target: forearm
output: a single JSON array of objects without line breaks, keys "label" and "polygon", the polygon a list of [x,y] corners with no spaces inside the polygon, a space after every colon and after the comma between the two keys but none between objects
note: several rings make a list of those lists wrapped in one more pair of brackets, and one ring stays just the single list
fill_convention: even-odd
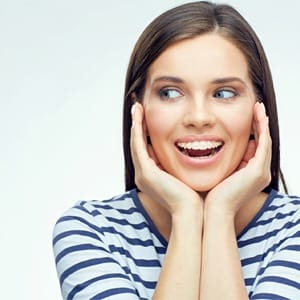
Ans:
[{"label": "forearm", "polygon": [[203,240],[202,261],[200,299],[202,300],[215,299],[222,299],[239,300],[248,299],[243,277],[237,243],[233,216],[227,216],[218,212],[207,209],[205,210]]},{"label": "forearm", "polygon": [[153,300],[164,299],[183,299],[196,300],[199,298],[201,262],[201,251],[202,229],[202,213],[196,212],[195,211],[187,214],[173,217],[172,222],[172,229],[165,259],[154,295]]}]

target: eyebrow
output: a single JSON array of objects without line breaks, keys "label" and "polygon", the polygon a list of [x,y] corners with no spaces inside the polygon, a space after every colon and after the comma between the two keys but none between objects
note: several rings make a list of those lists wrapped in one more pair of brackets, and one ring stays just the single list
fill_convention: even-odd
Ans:
[{"label": "eyebrow", "polygon": [[178,77],[170,76],[161,76],[159,77],[154,79],[153,82],[154,83],[162,81],[176,83],[184,83],[184,80]]},{"label": "eyebrow", "polygon": [[218,78],[212,81],[213,84],[222,84],[231,82],[235,82],[236,81],[242,83],[243,85],[247,85],[246,84],[241,78],[237,77],[226,77],[222,78]]},{"label": "eyebrow", "polygon": [[[231,77],[227,77],[219,78],[212,80],[211,84],[222,84],[227,83],[234,82],[236,81],[242,83],[243,85],[247,85],[246,84],[241,78],[232,76]],[[160,81],[176,83],[182,83],[186,82],[182,79],[178,77],[170,76],[162,76],[155,78],[153,81],[153,83],[160,82]]]}]

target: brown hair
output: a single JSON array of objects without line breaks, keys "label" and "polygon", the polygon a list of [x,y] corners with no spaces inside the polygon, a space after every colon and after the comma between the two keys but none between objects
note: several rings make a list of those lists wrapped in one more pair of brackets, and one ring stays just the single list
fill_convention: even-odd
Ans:
[{"label": "brown hair", "polygon": [[131,116],[130,112],[132,104],[132,93],[135,92],[138,101],[142,100],[148,70],[150,66],[155,60],[167,47],[176,42],[181,40],[193,38],[202,34],[212,32],[216,32],[236,45],[243,53],[248,63],[249,73],[258,101],[264,102],[269,120],[272,143],[271,182],[265,189],[266,193],[273,189],[279,190],[279,179],[281,179],[284,189],[287,192],[285,181],[280,169],[280,154],[279,131],[276,101],[272,78],[267,59],[262,46],[256,34],[244,18],[232,6],[221,4],[216,4],[204,1],[198,1],[181,5],[165,12],[152,21],[143,32],[137,42],[132,53],[127,72],[124,95],[123,118],[123,148],[125,163],[125,188],[128,190],[136,187],[134,180],[134,169],[131,156],[130,147],[130,138]]}]

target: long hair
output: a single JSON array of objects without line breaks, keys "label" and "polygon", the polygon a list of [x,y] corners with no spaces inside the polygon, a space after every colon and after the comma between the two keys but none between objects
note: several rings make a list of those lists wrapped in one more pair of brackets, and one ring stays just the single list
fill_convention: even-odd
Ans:
[{"label": "long hair", "polygon": [[263,102],[266,108],[266,112],[269,118],[270,132],[272,143],[271,182],[263,191],[270,192],[271,189],[279,190],[279,184],[280,178],[286,193],[287,190],[283,175],[280,169],[280,147],[278,119],[276,101],[272,77],[267,59],[264,51],[259,39],[254,31],[245,19],[241,16],[239,12],[229,5],[220,4],[216,4],[204,1],[198,1],[180,5],[165,12],[153,20],[142,33],[135,45],[130,60],[127,71],[124,94],[123,113],[123,149],[125,164],[125,189],[129,190],[136,187],[134,179],[134,169],[130,149],[131,108],[132,104],[132,92],[136,93],[137,101],[142,101],[146,81],[147,73],[150,66],[163,51],[172,44],[181,40],[190,39],[209,32],[214,32],[225,38],[234,44],[244,55],[247,61],[249,74],[258,101]]}]

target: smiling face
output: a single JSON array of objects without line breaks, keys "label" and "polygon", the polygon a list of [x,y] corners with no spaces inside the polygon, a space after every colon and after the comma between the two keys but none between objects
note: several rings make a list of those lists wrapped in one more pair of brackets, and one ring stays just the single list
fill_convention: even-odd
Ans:
[{"label": "smiling face", "polygon": [[191,39],[181,41],[170,46],[152,63],[148,72],[143,102],[147,130],[155,153],[163,169],[179,179],[195,190],[201,192],[208,191],[236,170],[246,150],[252,126],[253,108],[256,98],[248,72],[247,62],[242,53],[235,45],[217,34],[210,33]]}]

